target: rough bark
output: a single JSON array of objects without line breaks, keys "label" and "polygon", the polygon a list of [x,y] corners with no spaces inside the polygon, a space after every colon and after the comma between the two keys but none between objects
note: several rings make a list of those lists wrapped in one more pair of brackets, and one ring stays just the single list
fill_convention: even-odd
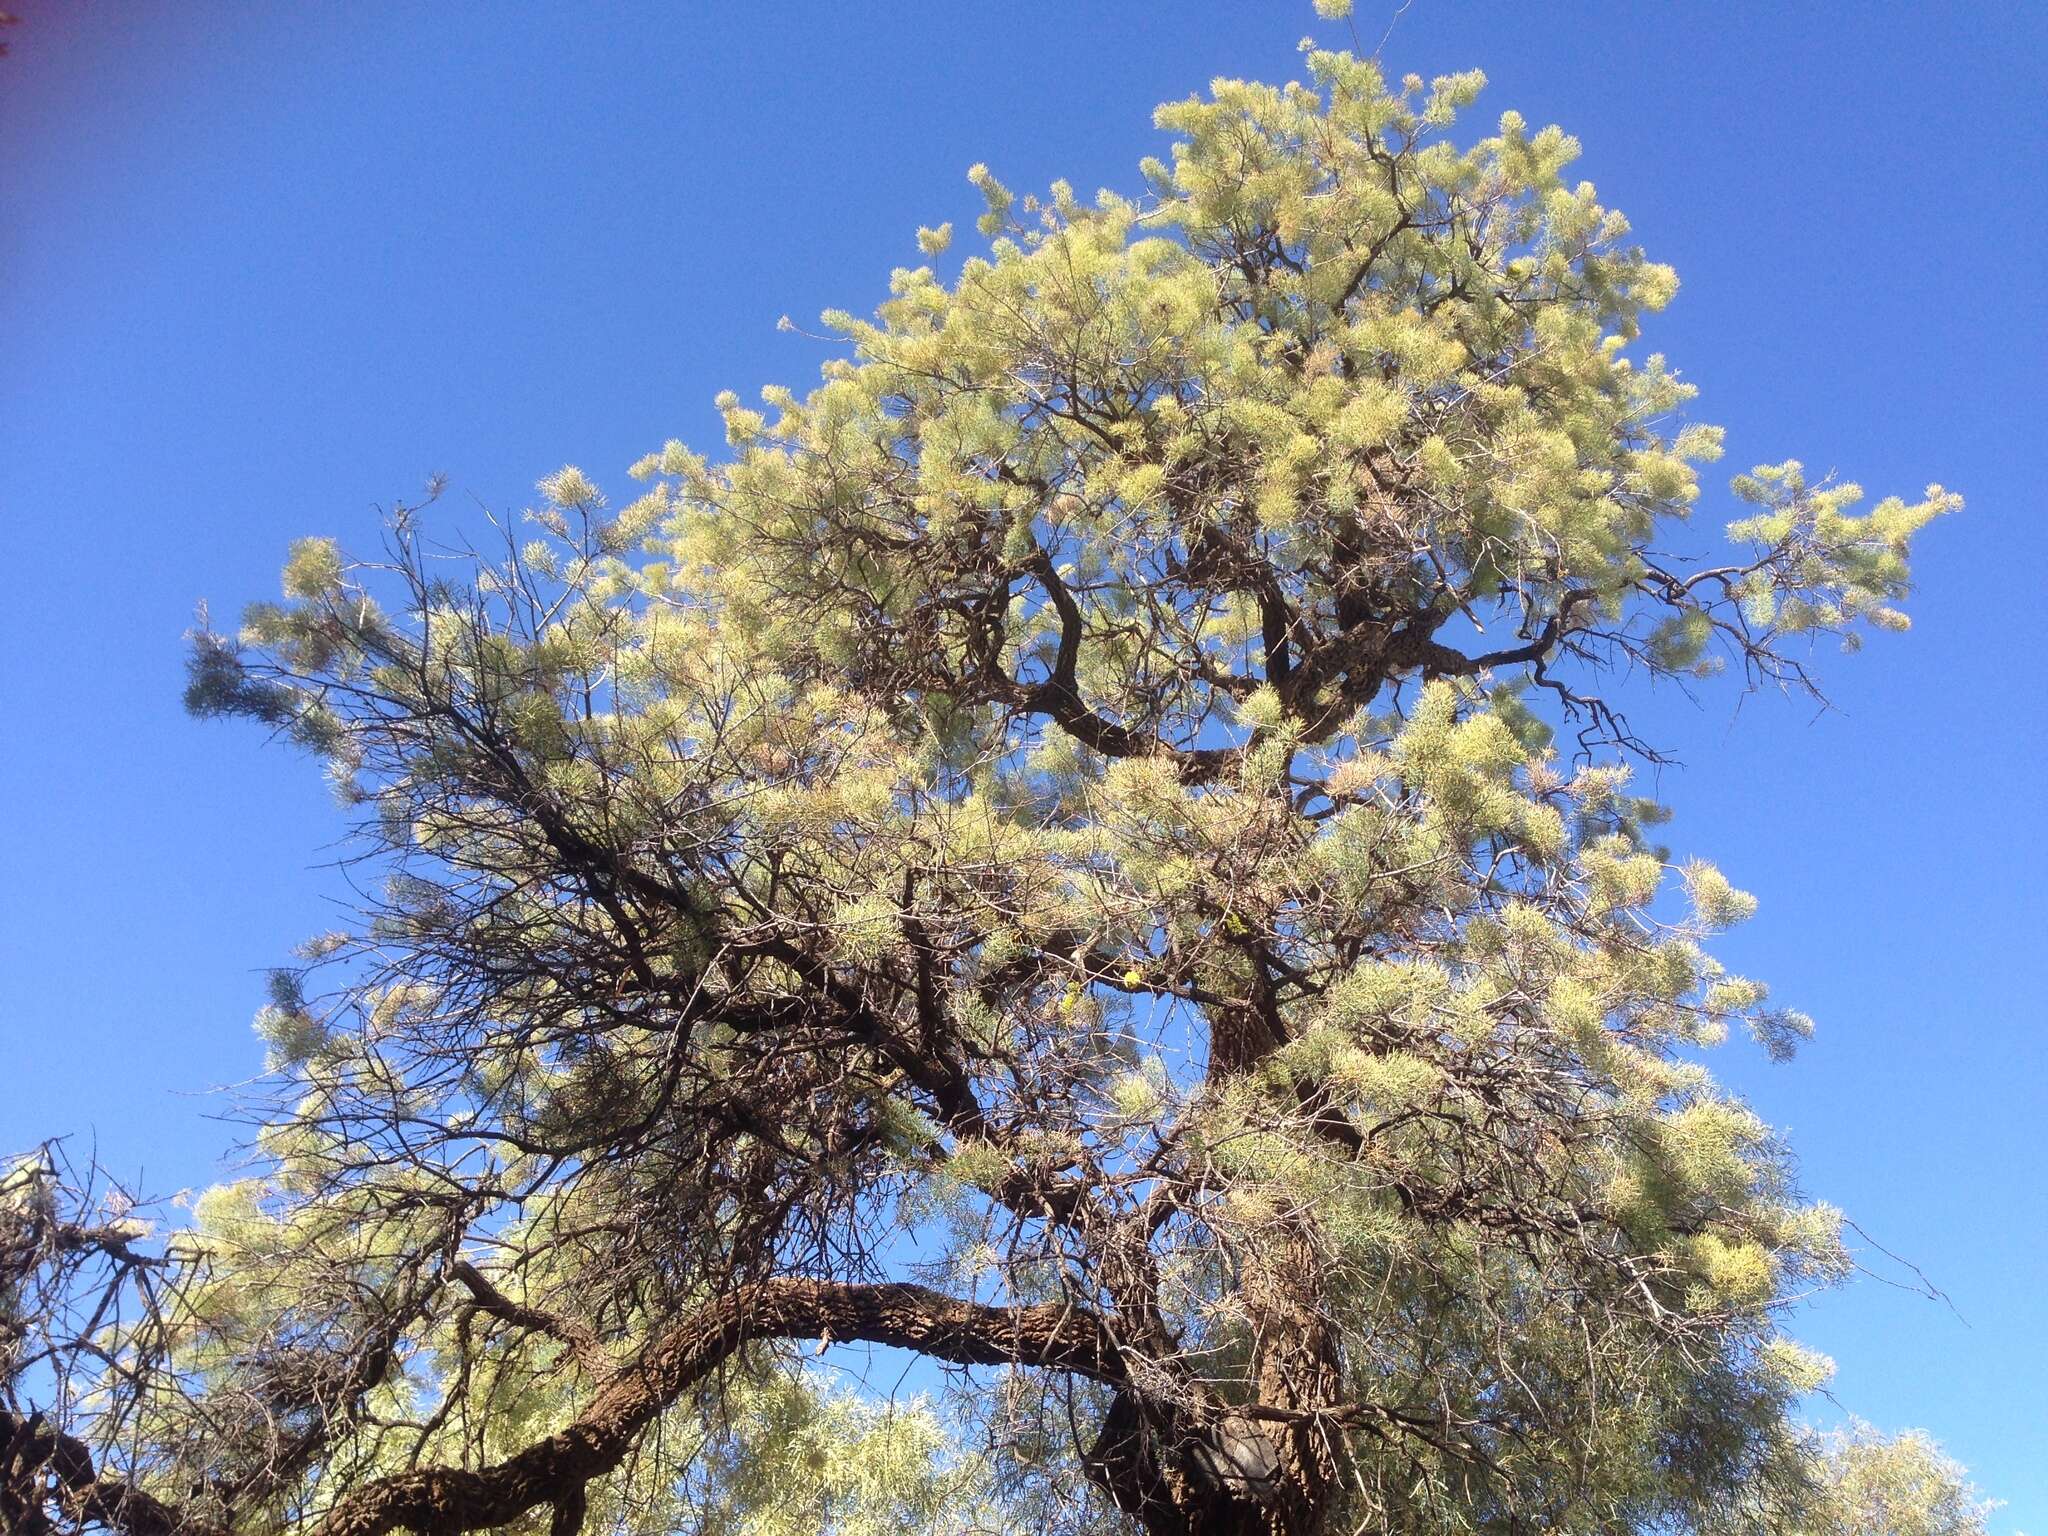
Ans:
[{"label": "rough bark", "polygon": [[[378,1536],[400,1529],[446,1535],[501,1526],[536,1508],[550,1507],[554,1536],[574,1536],[581,1527],[588,1484],[619,1467],[649,1424],[746,1344],[774,1339],[828,1338],[897,1346],[931,1358],[964,1365],[1025,1364],[1117,1383],[1125,1378],[1122,1356],[1104,1323],[1085,1309],[1050,1305],[1009,1308],[973,1304],[912,1284],[845,1284],[799,1279],[774,1279],[749,1285],[704,1306],[658,1337],[605,1381],[573,1423],[503,1461],[480,1469],[434,1466],[379,1479],[343,1495],[313,1528],[314,1536]],[[0,1527],[11,1536],[50,1528],[43,1511],[53,1505],[77,1522],[97,1524],[125,1536],[228,1536],[227,1530],[120,1480],[99,1475],[83,1442],[0,1412]]]},{"label": "rough bark", "polygon": [[587,1483],[617,1468],[650,1422],[746,1343],[771,1339],[827,1337],[892,1345],[957,1364],[1025,1363],[1113,1381],[1124,1373],[1116,1344],[1098,1318],[1083,1310],[1050,1305],[1006,1309],[965,1303],[923,1287],[905,1284],[850,1285],[780,1278],[750,1285],[705,1306],[659,1338],[601,1388],[575,1422],[502,1462],[480,1470],[434,1467],[382,1479],[346,1495],[315,1528],[315,1536],[379,1536],[402,1527],[438,1535],[497,1527],[542,1504],[555,1507],[557,1529],[575,1529]]}]

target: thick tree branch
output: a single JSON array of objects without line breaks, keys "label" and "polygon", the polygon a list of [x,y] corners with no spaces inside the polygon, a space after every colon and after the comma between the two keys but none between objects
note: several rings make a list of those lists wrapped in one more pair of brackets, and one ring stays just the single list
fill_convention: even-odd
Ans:
[{"label": "thick tree branch", "polygon": [[[315,1528],[315,1536],[373,1536],[403,1528],[449,1533],[497,1527],[542,1504],[576,1509],[587,1484],[618,1467],[648,1424],[746,1344],[771,1339],[822,1338],[893,1345],[956,1364],[1027,1364],[1119,1383],[1125,1375],[1121,1352],[1101,1320],[1086,1310],[1050,1305],[1007,1308],[971,1304],[910,1283],[859,1285],[777,1278],[749,1285],[706,1305],[660,1337],[601,1388],[575,1422],[500,1463],[476,1471],[436,1466],[378,1480],[344,1496]],[[127,1536],[153,1536],[137,1526]]]}]

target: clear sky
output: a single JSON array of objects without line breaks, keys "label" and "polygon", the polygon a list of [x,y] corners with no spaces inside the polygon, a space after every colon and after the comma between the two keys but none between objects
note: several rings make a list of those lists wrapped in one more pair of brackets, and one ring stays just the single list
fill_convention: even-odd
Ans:
[{"label": "clear sky", "polygon": [[[963,170],[982,159],[1020,193],[1057,177],[1137,191],[1152,105],[1225,73],[1285,79],[1314,20],[1306,0],[1219,4],[287,5],[9,0],[23,18],[0,65],[0,520],[15,569],[1,601],[0,1151],[68,1130],[158,1193],[215,1178],[232,1134],[210,1089],[254,1070],[262,970],[329,921],[341,820],[311,763],[180,713],[181,634],[202,598],[224,613],[272,592],[285,541],[312,532],[367,543],[377,509],[446,471],[454,521],[525,504],[534,480],[569,460],[616,489],[629,462],[671,435],[717,446],[716,390],[808,380],[819,353],[774,321],[875,303],[892,266],[917,264],[914,228],[979,211]],[[1583,169],[1685,286],[1646,337],[1704,390],[1696,414],[1729,427],[1731,468],[1794,455],[1889,494],[1942,480],[1971,504],[1926,535],[1914,631],[1824,666],[1837,714],[1715,687],[1651,721],[1688,766],[1663,778],[1677,849],[1714,856],[1764,907],[1720,952],[1821,1021],[1821,1036],[1788,1068],[1730,1046],[1717,1065],[1796,1140],[1809,1187],[1934,1278],[1955,1309],[1870,1280],[1820,1299],[1797,1330],[1838,1360],[1841,1403],[1885,1427],[1927,1426],[2008,1503],[1994,1528],[2048,1530],[2048,1191],[2043,1158],[2043,689],[2027,648],[2043,630],[2044,523],[2034,493],[2042,411],[2045,6],[1552,4],[1411,0],[1384,49],[1395,72],[1488,71],[1478,122],[1510,106],[1583,139]],[[1361,0],[1357,33],[1374,48],[1397,0]]]}]

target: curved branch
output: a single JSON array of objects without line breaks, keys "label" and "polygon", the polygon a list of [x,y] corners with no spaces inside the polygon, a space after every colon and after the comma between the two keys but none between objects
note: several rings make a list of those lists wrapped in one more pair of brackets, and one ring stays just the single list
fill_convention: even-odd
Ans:
[{"label": "curved branch", "polygon": [[0,1528],[29,1532],[52,1529],[42,1512],[51,1503],[81,1527],[98,1525],[126,1536],[226,1536],[217,1528],[127,1482],[98,1472],[89,1445],[44,1423],[38,1414],[19,1419],[0,1407]]},{"label": "curved branch", "polygon": [[1085,620],[1079,605],[1048,555],[1040,549],[1030,566],[1060,618],[1060,637],[1051,675],[1044,681],[1028,686],[1013,683],[1008,691],[1011,703],[1046,715],[1076,740],[1105,756],[1119,758],[1164,757],[1172,761],[1182,781],[1206,784],[1239,756],[1233,749],[1210,747],[1176,748],[1102,716],[1089,707],[1080,692],[1077,670]]},{"label": "curved branch", "polygon": [[1103,1321],[1087,1310],[1050,1305],[1006,1308],[967,1303],[912,1284],[845,1284],[799,1279],[774,1279],[751,1284],[708,1304],[659,1337],[600,1389],[576,1421],[506,1460],[477,1471],[438,1466],[383,1478],[343,1496],[315,1528],[314,1536],[379,1536],[402,1527],[452,1533],[499,1526],[543,1504],[579,1509],[585,1485],[618,1467],[651,1421],[746,1344],[769,1339],[821,1338],[893,1345],[956,1364],[1028,1364],[1120,1383],[1126,1374],[1121,1352]]}]

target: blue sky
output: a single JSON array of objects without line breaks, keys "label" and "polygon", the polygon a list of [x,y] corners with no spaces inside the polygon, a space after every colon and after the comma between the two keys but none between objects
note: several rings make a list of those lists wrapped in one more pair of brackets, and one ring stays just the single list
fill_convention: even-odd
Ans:
[{"label": "blue sky", "polygon": [[[1152,105],[1223,74],[1291,76],[1308,4],[1198,4],[284,7],[12,0],[24,19],[0,68],[0,508],[15,567],[0,609],[5,879],[0,894],[0,1145],[69,1130],[157,1192],[206,1183],[233,1135],[213,1088],[254,1071],[262,970],[330,920],[341,820],[310,763],[179,711],[181,636],[201,598],[225,613],[272,591],[285,541],[312,532],[367,543],[382,505],[447,472],[452,519],[525,505],[534,480],[569,460],[616,487],[628,463],[669,436],[716,445],[715,391],[808,379],[819,354],[774,321],[876,302],[891,266],[916,264],[915,227],[977,212],[962,172],[980,159],[1021,192],[1057,177],[1136,191]],[[1730,468],[1794,455],[1889,494],[1942,480],[1971,505],[1927,534],[1913,632],[1824,667],[1836,714],[1723,688],[1654,706],[1652,723],[1688,766],[1663,777],[1676,849],[1714,856],[1764,907],[1721,953],[1821,1021],[1821,1036],[1788,1068],[1732,1046],[1717,1065],[1796,1140],[1809,1186],[1946,1289],[1955,1310],[1870,1280],[1819,1300],[1797,1331],[1838,1360],[1841,1402],[1883,1426],[1925,1425],[2009,1503],[1995,1528],[2048,1528],[2048,1190],[2036,1148],[2048,1095],[2039,965],[2043,690],[2023,651],[2043,619],[2044,530],[2028,469],[2042,420],[2044,137],[2035,77],[2048,54],[2048,9],[2018,5],[1556,5],[1412,0],[1385,49],[1395,71],[1487,70],[1479,122],[1510,106],[1583,139],[1583,169],[1685,286],[1646,337],[1703,389],[1697,415],[1729,427]],[[1392,0],[1359,7],[1368,50],[1393,16]]]}]

